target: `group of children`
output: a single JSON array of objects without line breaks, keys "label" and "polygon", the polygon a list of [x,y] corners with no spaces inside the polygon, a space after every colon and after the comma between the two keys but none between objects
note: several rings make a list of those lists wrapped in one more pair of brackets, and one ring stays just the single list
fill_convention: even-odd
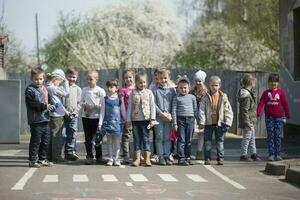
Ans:
[{"label": "group of children", "polygon": [[[85,164],[94,164],[94,157],[97,163],[104,163],[108,166],[121,166],[120,152],[123,151],[123,164],[129,164],[130,158],[130,138],[133,137],[133,155],[132,166],[151,166],[152,145],[150,138],[151,129],[153,133],[153,146],[158,157],[158,165],[172,165],[174,161],[171,155],[176,141],[178,165],[187,166],[193,164],[191,160],[193,133],[197,132],[196,160],[204,160],[204,164],[211,165],[212,136],[215,135],[218,165],[224,165],[224,135],[232,125],[233,115],[231,106],[226,94],[220,90],[222,80],[217,76],[210,76],[207,88],[205,84],[206,73],[200,70],[194,74],[194,85],[192,89],[190,81],[186,76],[179,76],[175,85],[170,79],[170,71],[165,68],[159,68],[155,70],[155,80],[147,88],[147,76],[143,73],[136,74],[131,68],[123,71],[124,87],[120,89],[118,79],[106,81],[107,92],[96,84],[99,77],[97,70],[86,71],[87,86],[82,89],[75,84],[79,74],[75,69],[69,68],[65,73],[60,69],[54,70],[48,77],[48,81],[44,85],[44,71],[39,68],[31,69],[31,83],[26,89],[25,93],[28,121],[30,127],[31,137],[29,147],[29,167],[53,166],[53,162],[58,163],[67,160],[76,161],[79,157],[76,152],[76,137],[78,126],[78,117],[81,109],[82,122],[85,138],[86,159]],[[244,161],[255,160],[260,160],[256,152],[255,139],[255,131],[256,117],[260,115],[263,107],[265,108],[266,124],[268,136],[269,160],[281,160],[280,153],[280,135],[285,119],[289,117],[288,105],[284,91],[278,88],[279,76],[272,73],[269,78],[269,89],[264,92],[256,110],[256,99],[254,91],[256,79],[251,74],[246,74],[241,81],[242,88],[238,91],[239,111],[239,127],[243,132],[240,159]],[[101,143],[93,145],[96,132],[103,134],[107,138],[108,160],[103,159]],[[96,156],[92,154],[94,145]],[[246,154],[250,147],[250,157]],[[65,129],[66,138],[62,136]],[[61,156],[63,148],[65,157]]]}]

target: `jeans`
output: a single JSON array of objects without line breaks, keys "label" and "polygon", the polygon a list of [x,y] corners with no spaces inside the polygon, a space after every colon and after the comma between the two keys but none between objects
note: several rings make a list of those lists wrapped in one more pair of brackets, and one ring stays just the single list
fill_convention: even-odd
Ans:
[{"label": "jeans", "polygon": [[265,116],[265,120],[267,131],[267,139],[269,155],[272,156],[280,156],[281,146],[281,133],[283,128],[284,122],[282,117],[279,117]]},{"label": "jeans", "polygon": [[50,136],[49,153],[49,160],[54,162],[58,162],[62,159],[61,152],[62,154],[63,144],[63,137],[62,133],[64,121],[64,117],[52,117],[51,116],[49,125],[50,127]]},{"label": "jeans", "polygon": [[129,129],[125,127],[124,126],[122,137],[122,146],[123,156],[127,158],[131,157],[130,156],[130,139],[132,136],[132,130],[130,127]]},{"label": "jeans", "polygon": [[50,130],[48,122],[44,122],[44,123],[31,124],[30,127],[31,136],[29,146],[29,161],[35,162],[39,159],[40,160],[45,160],[47,157],[48,149],[50,138]]},{"label": "jeans", "polygon": [[109,159],[118,160],[119,160],[120,149],[120,145],[121,135],[113,134],[108,134],[107,137],[107,141],[108,151]]},{"label": "jeans", "polygon": [[243,156],[247,156],[248,149],[248,147],[250,151],[250,155],[256,154],[256,150],[255,135],[255,131],[254,127],[250,128],[246,128],[242,129],[243,137],[241,144],[241,155]]},{"label": "jeans", "polygon": [[132,121],[133,133],[134,152],[135,151],[143,150],[146,151],[151,151],[150,134],[150,130],[146,128],[149,124],[149,121]]},{"label": "jeans", "polygon": [[170,154],[171,143],[170,139],[171,127],[171,123],[163,120],[159,117],[157,117],[157,121],[160,123],[154,127],[156,135],[155,142],[157,154],[158,155],[161,157],[168,158]]},{"label": "jeans", "polygon": [[69,118],[65,118],[64,125],[66,137],[65,142],[65,150],[64,152],[65,154],[68,153],[76,152],[76,139],[78,128],[78,118],[76,117],[72,118],[72,119],[68,117]]},{"label": "jeans", "polygon": [[[99,119],[98,118],[94,119],[86,118],[82,118],[83,126],[85,137],[85,146],[87,154],[86,158],[93,158],[93,147],[92,140],[98,128]],[[102,159],[102,145],[95,147],[96,155],[96,159]]]},{"label": "jeans", "polygon": [[206,125],[204,131],[204,146],[205,146],[204,150],[205,160],[211,160],[212,139],[212,137],[213,133],[215,133],[216,146],[217,152],[217,161],[224,160],[224,138],[226,131],[223,130],[222,127],[221,127],[214,125]]},{"label": "jeans", "polygon": [[194,129],[195,118],[193,117],[189,117],[179,116],[177,117],[177,121],[178,131],[177,129],[178,134],[177,149],[178,159],[190,158],[191,154],[191,143],[193,135]]}]

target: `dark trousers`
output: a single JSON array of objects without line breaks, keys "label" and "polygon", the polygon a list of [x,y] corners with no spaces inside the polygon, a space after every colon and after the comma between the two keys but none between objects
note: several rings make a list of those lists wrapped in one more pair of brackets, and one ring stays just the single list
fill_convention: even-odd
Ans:
[{"label": "dark trousers", "polygon": [[50,135],[49,154],[49,160],[53,162],[60,162],[63,160],[61,154],[62,154],[63,146],[63,137],[62,132],[64,124],[64,117],[52,117],[51,116],[49,125],[50,127]]},{"label": "dark trousers", "polygon": [[[83,127],[85,136],[85,146],[88,158],[93,158],[93,148],[92,150],[93,145],[92,141],[95,134],[98,128],[99,119],[82,118]],[[101,145],[97,147],[95,146],[96,155],[96,159],[102,159],[102,145]]]},{"label": "dark trousers", "polygon": [[42,122],[44,123],[39,123],[30,125],[30,129],[31,135],[29,146],[29,161],[35,162],[36,161],[39,159],[40,160],[45,160],[47,157],[49,143],[50,137],[50,130],[48,122]]},{"label": "dark trousers", "polygon": [[177,125],[178,127],[177,134],[178,132],[177,148],[178,159],[181,159],[190,158],[191,154],[191,145],[194,129],[195,118],[194,117],[190,117],[178,116],[177,119]]}]

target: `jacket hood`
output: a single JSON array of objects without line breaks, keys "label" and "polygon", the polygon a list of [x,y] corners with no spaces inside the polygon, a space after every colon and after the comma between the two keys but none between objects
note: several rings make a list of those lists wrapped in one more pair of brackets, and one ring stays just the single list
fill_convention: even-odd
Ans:
[{"label": "jacket hood", "polygon": [[239,90],[238,95],[239,100],[241,98],[245,98],[251,95],[249,91],[246,89],[243,88]]}]

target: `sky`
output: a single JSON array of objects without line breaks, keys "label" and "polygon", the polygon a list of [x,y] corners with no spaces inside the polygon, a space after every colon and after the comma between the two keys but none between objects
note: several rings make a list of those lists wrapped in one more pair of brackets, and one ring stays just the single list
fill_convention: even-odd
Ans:
[{"label": "sky", "polygon": [[[36,36],[35,17],[35,13],[39,14],[38,15],[39,27],[39,31],[40,47],[49,39],[55,34],[56,26],[60,10],[64,13],[68,13],[72,11],[82,14],[86,14],[87,12],[97,8],[101,8],[118,3],[123,2],[128,2],[128,0],[0,0],[1,13],[4,6],[4,20],[5,24],[8,28],[8,30],[12,32],[18,41],[20,41],[24,48],[26,52],[33,52],[36,48]],[[170,12],[175,12],[172,14],[176,14],[176,0],[161,0],[166,6]]]}]

